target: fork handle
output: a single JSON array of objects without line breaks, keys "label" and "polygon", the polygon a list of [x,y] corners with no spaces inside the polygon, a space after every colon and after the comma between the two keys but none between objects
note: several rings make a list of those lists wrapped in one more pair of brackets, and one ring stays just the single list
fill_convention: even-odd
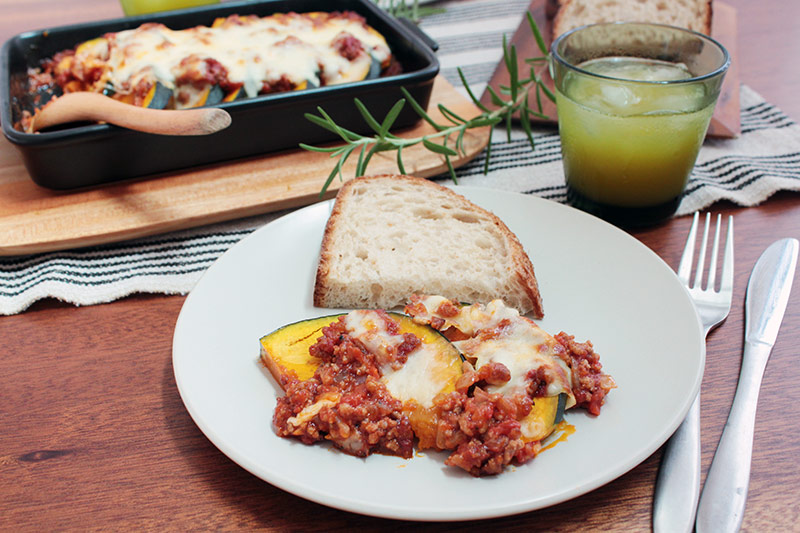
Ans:
[{"label": "fork handle", "polygon": [[697,532],[736,532],[741,527],[748,491],[753,443],[755,418],[760,385],[771,349],[771,345],[746,340],[740,377],[732,407],[711,465],[700,499],[697,515]]},{"label": "fork handle", "polygon": [[695,516],[700,489],[700,395],[698,394],[684,420],[666,444],[655,488],[653,518],[653,533],[691,532],[694,526]]}]

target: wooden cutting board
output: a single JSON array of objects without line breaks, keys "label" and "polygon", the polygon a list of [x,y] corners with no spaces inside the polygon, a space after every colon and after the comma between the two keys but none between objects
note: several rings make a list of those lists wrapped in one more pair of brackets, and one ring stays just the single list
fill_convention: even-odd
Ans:
[{"label": "wooden cutting board", "polygon": [[[336,162],[327,155],[298,149],[148,178],[122,182],[81,191],[54,191],[37,186],[30,178],[16,149],[3,137],[0,141],[0,256],[21,255],[88,246],[134,238],[306,205],[320,200],[320,190]],[[443,104],[460,116],[470,118],[481,113],[477,107],[453,88],[443,77],[438,76],[435,81],[428,112],[436,121],[445,122],[436,105]],[[403,151],[405,170],[410,174],[427,178],[447,171],[445,160],[418,145]],[[451,160],[455,167],[463,165],[479,154],[488,144],[491,130],[487,127],[468,131],[464,138],[465,153]],[[369,174],[398,173],[395,152],[375,154],[367,170]],[[434,133],[432,126],[422,121],[417,127],[396,132],[400,136],[412,138]],[[350,158],[342,171],[346,179],[353,177],[357,154]],[[324,198],[332,197],[342,184],[336,178]]]},{"label": "wooden cutting board", "polygon": [[[722,44],[728,51],[731,57],[731,64],[723,82],[720,95],[708,131],[709,136],[728,138],[736,137],[740,132],[739,81],[736,46],[737,24],[736,9],[717,0],[713,5],[712,29],[711,36]],[[525,58],[538,57],[542,55],[536,43],[527,20],[525,17],[510,41],[516,48],[521,73],[529,72],[529,66],[523,62]],[[554,0],[532,0],[529,9],[548,46],[551,44],[552,20],[557,8]],[[502,59],[488,84],[499,93],[499,87],[509,83],[509,76]],[[543,122],[555,124],[557,117],[555,104],[543,96],[542,100],[544,113],[551,119]],[[545,64],[537,68],[537,72],[550,89],[553,90],[553,81]],[[480,99],[483,104],[492,107],[490,94],[486,90]]]}]

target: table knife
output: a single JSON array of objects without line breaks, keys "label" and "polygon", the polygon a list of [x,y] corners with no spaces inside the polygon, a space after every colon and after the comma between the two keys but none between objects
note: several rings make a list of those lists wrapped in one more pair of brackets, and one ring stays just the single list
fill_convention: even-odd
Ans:
[{"label": "table knife", "polygon": [[782,239],[769,246],[756,263],[748,283],[745,305],[745,344],[739,380],[733,403],[703,489],[697,511],[696,528],[697,533],[712,532],[736,532],[741,527],[749,484],[756,409],[760,385],[771,350],[776,340],[788,301],[798,257],[798,241],[794,239]]}]

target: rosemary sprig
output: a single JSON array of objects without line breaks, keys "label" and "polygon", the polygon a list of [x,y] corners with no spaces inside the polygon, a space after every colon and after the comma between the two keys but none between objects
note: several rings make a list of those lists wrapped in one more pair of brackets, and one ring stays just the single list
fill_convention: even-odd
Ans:
[{"label": "rosemary sprig", "polygon": [[[316,147],[301,143],[300,147],[310,151],[329,153],[331,158],[339,158],[320,191],[320,196],[324,195],[336,175],[343,179],[342,168],[349,157],[354,153],[359,153],[355,173],[356,177],[364,174],[371,159],[378,152],[396,151],[396,158],[399,172],[405,173],[402,155],[404,149],[420,144],[430,151],[444,156],[451,177],[457,184],[457,178],[450,158],[464,152],[464,137],[467,130],[505,123],[508,138],[511,138],[513,116],[517,114],[533,150],[535,146],[531,123],[531,117],[548,118],[543,112],[541,94],[555,102],[555,98],[536,72],[536,66],[547,60],[548,51],[544,40],[532,15],[528,11],[527,19],[543,57],[526,58],[525,63],[530,68],[526,76],[520,75],[516,48],[503,37],[503,60],[509,75],[509,85],[500,87],[499,92],[487,85],[494,110],[483,104],[474,94],[460,68],[458,74],[472,102],[480,109],[481,113],[470,119],[465,119],[440,103],[437,108],[447,122],[438,122],[431,117],[405,88],[400,87],[404,97],[397,101],[382,121],[378,121],[358,98],[354,100],[357,109],[374,134],[370,136],[362,135],[341,127],[321,108],[317,108],[319,116],[309,113],[305,114],[306,119],[319,126],[338,135],[346,144],[333,147]],[[393,135],[390,130],[406,103],[436,131],[420,137],[406,138]],[[486,152],[484,173],[487,173],[491,152],[491,132]],[[535,95],[535,108],[530,101],[531,90]]]}]

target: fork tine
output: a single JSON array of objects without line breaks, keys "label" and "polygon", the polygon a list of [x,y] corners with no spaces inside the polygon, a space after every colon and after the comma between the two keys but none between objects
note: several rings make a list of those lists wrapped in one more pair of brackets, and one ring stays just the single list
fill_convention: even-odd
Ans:
[{"label": "fork tine", "polygon": [[693,253],[697,230],[699,216],[699,212],[694,212],[693,221],[687,238],[685,246],[679,265],[677,273],[680,280],[684,285],[688,286],[693,260]]},{"label": "fork tine", "polygon": [[721,214],[718,214],[716,222],[716,226],[712,250],[711,260],[709,264],[709,270],[706,288],[713,291],[715,288],[717,264],[718,257],[721,223]]},{"label": "fork tine", "polygon": [[729,216],[728,223],[728,227],[725,247],[720,290],[723,292],[732,292],[733,284],[733,274],[734,252],[733,248],[734,244],[734,233],[733,216]]},{"label": "fork tine", "polygon": [[698,260],[693,287],[701,287],[703,272],[704,272],[707,243],[709,231],[710,219],[710,213],[706,213],[703,236],[702,238],[700,252],[699,250]]}]

